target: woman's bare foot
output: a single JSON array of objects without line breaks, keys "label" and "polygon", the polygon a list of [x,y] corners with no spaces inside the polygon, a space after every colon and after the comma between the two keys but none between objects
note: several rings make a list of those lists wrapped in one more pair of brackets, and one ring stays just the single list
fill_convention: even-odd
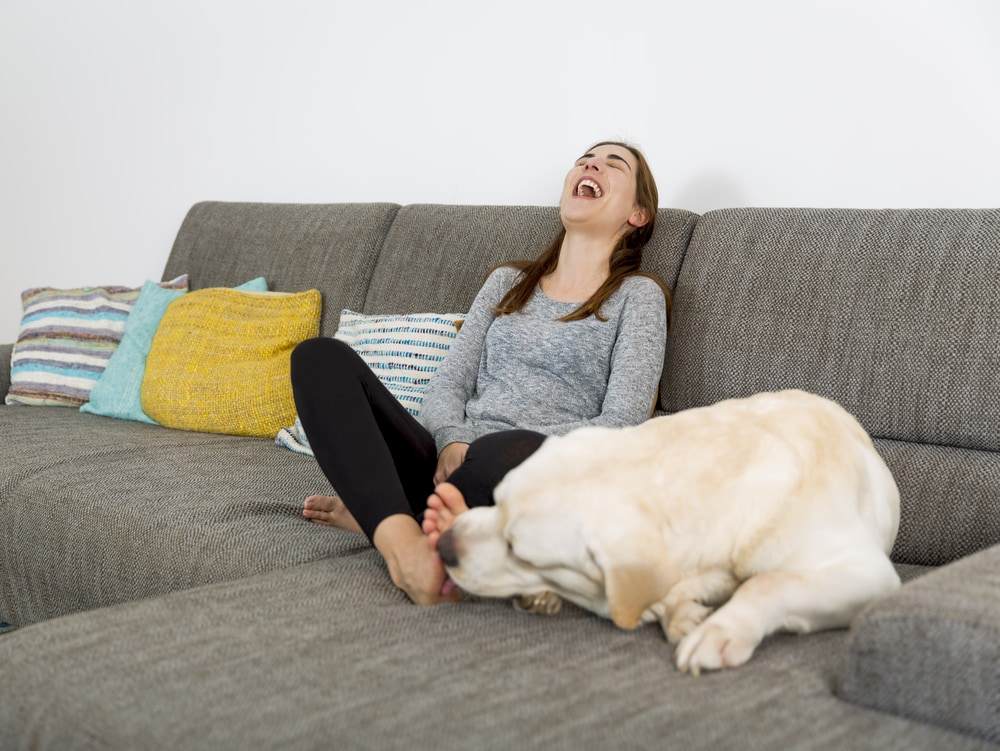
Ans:
[{"label": "woman's bare foot", "polygon": [[335,496],[312,495],[305,498],[302,515],[315,523],[327,526],[333,526],[343,529],[360,533],[363,531],[346,506],[340,498]]},{"label": "woman's bare foot", "polygon": [[458,515],[469,510],[462,493],[456,486],[447,482],[442,482],[436,486],[435,491],[428,499],[427,503],[428,507],[424,514],[422,528],[433,546],[436,546],[438,538],[449,528],[453,525]]},{"label": "woman's bare foot", "polygon": [[397,514],[384,519],[376,529],[373,542],[386,561],[392,581],[399,588],[417,605],[431,605],[446,602],[456,602],[462,599],[461,592],[452,587],[445,587],[445,583],[449,581],[440,556],[411,516]]}]

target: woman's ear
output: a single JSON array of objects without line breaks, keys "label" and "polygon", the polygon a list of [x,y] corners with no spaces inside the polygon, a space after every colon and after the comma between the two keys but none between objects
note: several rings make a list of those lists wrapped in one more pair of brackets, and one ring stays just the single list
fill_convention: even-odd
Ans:
[{"label": "woman's ear", "polygon": [[603,573],[605,592],[610,618],[619,628],[630,630],[639,626],[642,614],[652,605],[665,597],[670,585],[663,561],[663,542],[657,535],[654,526],[637,524],[620,525],[620,518],[591,537],[589,548],[593,558]]},{"label": "woman's ear", "polygon": [[647,224],[650,218],[647,211],[643,208],[639,207],[629,216],[628,223],[634,227],[639,228]]}]

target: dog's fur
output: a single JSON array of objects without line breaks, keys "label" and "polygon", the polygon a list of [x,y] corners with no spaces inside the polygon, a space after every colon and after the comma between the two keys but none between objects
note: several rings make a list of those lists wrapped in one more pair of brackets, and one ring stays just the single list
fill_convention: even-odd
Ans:
[{"label": "dog's fur", "polygon": [[449,574],[466,592],[489,597],[520,596],[520,606],[536,612],[554,612],[551,592],[609,619],[625,630],[658,619],[668,640],[676,645],[676,667],[690,672],[745,664],[763,638],[778,629],[802,633],[845,626],[866,603],[901,586],[888,557],[899,527],[899,493],[894,479],[862,426],[836,402],[801,390],[786,390],[730,400],[657,418],[627,428],[583,427],[563,436],[550,436],[525,462],[510,471],[494,490],[496,506],[474,508],[460,515],[438,543]]}]

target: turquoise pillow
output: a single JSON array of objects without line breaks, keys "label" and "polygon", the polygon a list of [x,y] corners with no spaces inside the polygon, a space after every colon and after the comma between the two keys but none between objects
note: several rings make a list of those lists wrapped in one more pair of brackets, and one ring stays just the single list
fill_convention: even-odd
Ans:
[{"label": "turquoise pillow", "polygon": [[[160,424],[146,415],[141,407],[140,393],[147,357],[155,334],[169,304],[181,295],[186,294],[184,290],[166,289],[151,281],[146,281],[126,321],[121,341],[109,360],[103,372],[90,391],[89,401],[80,406],[81,412],[143,422],[156,425]],[[246,291],[268,291],[265,277],[258,277],[235,288]]]}]

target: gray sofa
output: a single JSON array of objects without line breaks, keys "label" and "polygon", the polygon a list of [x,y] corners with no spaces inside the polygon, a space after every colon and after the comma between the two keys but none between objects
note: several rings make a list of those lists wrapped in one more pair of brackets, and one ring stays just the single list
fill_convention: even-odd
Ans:
[{"label": "gray sofa", "polygon": [[[848,630],[768,637],[746,667],[691,678],[672,668],[672,650],[656,627],[627,632],[568,603],[557,617],[534,616],[484,598],[420,609],[392,585],[381,558],[360,535],[308,523],[299,514],[304,495],[332,490],[314,461],[259,439],[179,431],[51,407],[0,406],[0,619],[17,627],[0,636],[0,747],[5,749],[140,748],[367,748],[1000,749],[1000,334],[1000,210],[746,208],[694,213],[662,208],[643,262],[675,291],[657,416],[761,391],[799,387],[837,400],[869,430],[902,490],[902,522],[892,557],[905,583],[899,593],[869,605]],[[193,288],[238,284],[263,274],[273,290],[321,289],[324,296],[322,335],[333,335],[342,307],[368,312],[466,311],[492,263],[537,253],[559,228],[557,207],[363,204],[297,205],[205,202],[189,209],[162,277],[188,272]],[[0,395],[9,384],[10,345],[0,348]]]}]

